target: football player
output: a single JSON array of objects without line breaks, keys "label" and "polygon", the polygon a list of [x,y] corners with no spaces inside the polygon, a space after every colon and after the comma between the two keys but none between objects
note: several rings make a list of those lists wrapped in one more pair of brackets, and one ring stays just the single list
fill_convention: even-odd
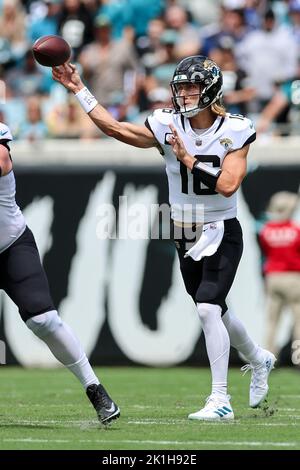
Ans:
[{"label": "football player", "polygon": [[165,160],[169,186],[169,196],[176,248],[179,256],[180,266],[186,289],[195,302],[202,324],[212,376],[212,389],[204,407],[198,411],[189,415],[188,419],[221,421],[235,419],[227,389],[227,378],[230,344],[243,354],[249,363],[243,370],[252,370],[250,390],[250,407],[257,407],[266,397],[268,390],[268,376],[275,363],[275,356],[257,345],[248,335],[242,323],[227,309],[226,298],[233,282],[243,249],[242,231],[237,218],[237,191],[246,173],[246,159],[250,144],[255,140],[256,135],[251,121],[243,116],[227,114],[222,104],[222,74],[217,64],[203,56],[192,56],[184,59],[176,66],[171,84],[173,109],[156,109],[148,118],[144,126],[117,121],[98,103],[96,99],[83,84],[75,66],[69,63],[53,69],[53,78],[74,93],[83,108],[96,125],[106,134],[128,144],[141,148],[158,147]]},{"label": "football player", "polygon": [[0,289],[3,289],[18,307],[20,315],[28,328],[32,330],[35,335],[45,342],[57,360],[69,369],[80,381],[96,411],[101,424],[106,424],[119,417],[120,411],[118,407],[109,396],[103,386],[99,382],[78,339],[68,325],[64,323],[57,313],[50,294],[47,277],[40,261],[39,255],[33,234],[26,224],[24,217],[15,200],[16,186],[9,144],[12,138],[9,128],[4,124],[0,122]]}]

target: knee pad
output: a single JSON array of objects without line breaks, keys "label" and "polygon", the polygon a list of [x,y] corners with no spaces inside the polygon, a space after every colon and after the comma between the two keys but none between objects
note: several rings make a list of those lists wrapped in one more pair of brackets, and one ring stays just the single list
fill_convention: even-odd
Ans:
[{"label": "knee pad", "polygon": [[202,323],[204,323],[216,317],[221,317],[222,310],[220,306],[216,304],[202,303],[197,303],[197,308],[200,319]]},{"label": "knee pad", "polygon": [[48,312],[41,314],[35,316],[26,321],[26,326],[30,329],[40,338],[42,338],[55,331],[62,323],[62,321],[58,314],[56,310],[53,310]]}]

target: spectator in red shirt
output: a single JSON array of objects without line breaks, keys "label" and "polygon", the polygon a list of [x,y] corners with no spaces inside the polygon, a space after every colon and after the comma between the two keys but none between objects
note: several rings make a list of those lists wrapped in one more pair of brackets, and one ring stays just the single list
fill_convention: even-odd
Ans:
[{"label": "spectator in red shirt", "polygon": [[293,312],[294,318],[293,339],[300,339],[300,226],[291,220],[293,213],[296,208],[298,200],[298,195],[293,193],[283,191],[273,195],[270,201],[268,210],[271,220],[265,224],[260,234],[259,238],[262,251],[265,257],[264,270],[268,300],[267,305],[267,330],[266,347],[275,354],[277,353],[276,348],[275,341],[278,324],[283,307],[289,306]]}]

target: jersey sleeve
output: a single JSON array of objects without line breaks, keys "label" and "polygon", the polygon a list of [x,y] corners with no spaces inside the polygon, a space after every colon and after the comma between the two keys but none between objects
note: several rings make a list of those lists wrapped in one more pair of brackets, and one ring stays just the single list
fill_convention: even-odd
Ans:
[{"label": "jersey sleeve", "polygon": [[169,126],[169,124],[173,123],[173,115],[174,111],[171,109],[157,109],[146,119],[145,124],[147,128],[151,131],[158,142],[163,145],[165,144],[166,133],[171,133]]},{"label": "jersey sleeve", "polygon": [[230,125],[231,130],[233,137],[233,145],[232,150],[240,149],[244,147],[249,144],[253,143],[256,139],[256,132],[253,124],[251,120],[245,117],[237,115],[229,115]]},{"label": "jersey sleeve", "polygon": [[7,125],[3,124],[5,123],[0,123],[0,143],[6,142],[8,141],[12,141],[13,139],[11,132]]}]

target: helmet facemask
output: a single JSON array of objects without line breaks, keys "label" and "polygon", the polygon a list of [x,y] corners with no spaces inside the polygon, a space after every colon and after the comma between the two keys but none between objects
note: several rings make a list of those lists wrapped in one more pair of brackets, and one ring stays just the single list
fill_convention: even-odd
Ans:
[{"label": "helmet facemask", "polygon": [[[201,98],[204,90],[204,86],[200,83],[197,83],[198,87],[198,93],[193,92],[189,93],[187,92],[182,96],[179,90],[181,84],[187,84],[192,82],[186,81],[182,81],[178,83],[171,84],[171,88],[173,96],[172,101],[176,112],[178,112],[189,118],[193,117],[208,106],[208,105],[204,108],[201,104]],[[186,100],[193,98],[194,103],[187,103]]]}]

